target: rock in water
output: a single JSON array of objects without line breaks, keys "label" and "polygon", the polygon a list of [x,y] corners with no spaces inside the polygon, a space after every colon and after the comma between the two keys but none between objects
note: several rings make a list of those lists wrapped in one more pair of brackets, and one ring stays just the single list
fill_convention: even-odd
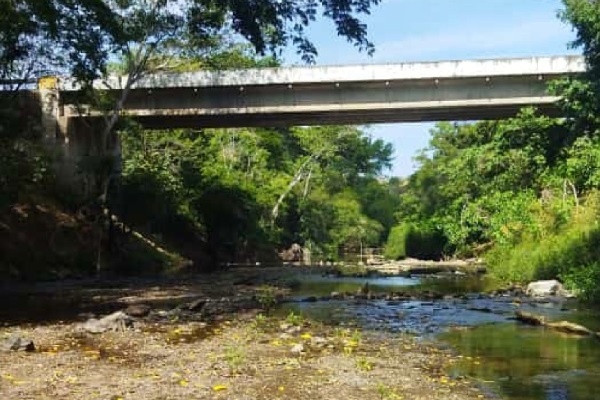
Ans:
[{"label": "rock in water", "polygon": [[549,327],[558,331],[570,334],[585,336],[597,336],[594,332],[587,328],[581,325],[566,321],[560,321],[556,322],[550,322],[545,325]]},{"label": "rock in water", "polygon": [[545,320],[543,316],[540,316],[530,313],[519,310],[518,309],[515,313],[516,317],[517,320],[525,324],[530,325],[537,326],[541,326],[545,325]]},{"label": "rock in water", "polygon": [[96,334],[108,331],[125,331],[134,328],[135,319],[128,315],[122,311],[118,311],[99,319],[91,318],[80,326],[80,329],[87,332]]},{"label": "rock in water", "polygon": [[526,289],[526,295],[534,297],[541,297],[561,295],[564,291],[562,284],[556,280],[543,280],[529,283]]},{"label": "rock in water", "polygon": [[18,336],[12,336],[3,344],[2,349],[6,351],[22,351],[31,352],[35,351],[35,346],[32,340],[23,338]]},{"label": "rock in water", "polygon": [[560,321],[556,322],[546,321],[544,317],[519,310],[515,312],[517,320],[525,324],[550,328],[557,331],[569,334],[584,336],[592,336],[600,339],[600,335],[592,331],[584,326],[567,321]]}]

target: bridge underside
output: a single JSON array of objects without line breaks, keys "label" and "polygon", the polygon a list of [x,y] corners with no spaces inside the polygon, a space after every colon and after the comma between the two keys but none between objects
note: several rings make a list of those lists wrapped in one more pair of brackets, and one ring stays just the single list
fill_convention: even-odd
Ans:
[{"label": "bridge underside", "polygon": [[[124,106],[124,113],[150,129],[229,127],[286,126],[334,124],[361,124],[395,122],[409,122],[500,119],[515,116],[523,106],[536,106],[547,115],[559,115],[555,105],[558,98],[546,94],[547,82],[560,76],[521,75],[511,76],[432,79],[305,84],[205,87],[191,87],[136,89],[131,91]],[[65,116],[69,118],[90,118],[94,115],[82,115],[65,107]],[[71,96],[75,92],[61,92],[62,104],[72,104]]]},{"label": "bridge underside", "polygon": [[172,115],[165,116],[159,113],[152,115],[136,115],[130,116],[147,129],[162,129],[185,128],[196,129],[205,128],[248,127],[278,127],[324,125],[359,125],[381,123],[398,123],[434,121],[467,121],[504,119],[516,116],[521,109],[526,106],[536,106],[540,113],[549,116],[556,117],[560,116],[560,112],[556,105],[551,103],[528,102],[518,105],[513,104],[505,105],[482,105],[453,107],[449,106],[430,108],[358,110],[287,112],[235,114],[213,114],[209,115],[196,113]]}]

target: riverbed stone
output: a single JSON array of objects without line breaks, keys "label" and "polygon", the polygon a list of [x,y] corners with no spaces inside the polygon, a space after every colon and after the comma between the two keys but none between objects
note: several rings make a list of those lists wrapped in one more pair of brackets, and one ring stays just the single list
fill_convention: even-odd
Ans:
[{"label": "riverbed stone", "polygon": [[529,283],[526,289],[526,295],[533,297],[541,297],[561,295],[564,291],[562,284],[556,280],[542,280]]},{"label": "riverbed stone", "polygon": [[292,324],[285,322],[284,322],[279,325],[280,330],[285,331],[287,331],[290,327],[294,326]]},{"label": "riverbed stone", "polygon": [[323,347],[328,344],[328,340],[326,338],[317,336],[311,339],[311,344],[317,347]]},{"label": "riverbed stone", "polygon": [[124,313],[132,317],[143,317],[147,316],[150,312],[151,311],[151,307],[145,304],[135,304],[129,306],[123,310]]},{"label": "riverbed stone", "polygon": [[304,352],[304,346],[302,343],[298,343],[293,346],[290,351],[294,354],[298,354],[298,355]]},{"label": "riverbed stone", "polygon": [[34,342],[30,339],[25,338],[15,335],[13,335],[6,340],[2,345],[2,351],[20,351],[31,352],[35,351],[35,347]]},{"label": "riverbed stone", "polygon": [[86,332],[96,334],[103,333],[109,331],[124,331],[134,328],[135,319],[128,315],[122,311],[118,311],[99,319],[92,318],[79,326],[79,329]]}]

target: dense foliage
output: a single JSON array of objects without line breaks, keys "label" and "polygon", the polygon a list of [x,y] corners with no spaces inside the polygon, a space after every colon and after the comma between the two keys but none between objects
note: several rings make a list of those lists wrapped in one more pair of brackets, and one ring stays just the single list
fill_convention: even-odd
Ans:
[{"label": "dense foliage", "polygon": [[390,164],[391,146],[379,140],[373,140],[359,130],[349,127],[315,127],[283,130],[255,129],[229,129],[194,131],[151,132],[133,129],[123,135],[124,165],[121,215],[130,224],[151,234],[163,234],[173,241],[188,241],[195,236],[204,240],[214,262],[229,262],[268,258],[278,248],[286,248],[293,243],[300,243],[311,250],[315,258],[338,258],[338,250],[380,245],[392,223],[395,198],[388,189],[388,184],[378,179],[379,173]]},{"label": "dense foliage", "polygon": [[[600,227],[600,119],[600,2],[585,0],[565,0],[560,17],[572,24],[578,35],[573,45],[582,49],[589,67],[586,75],[553,83],[551,90],[562,96],[563,119],[546,118],[527,108],[513,119],[465,124],[440,123],[433,130],[430,145],[417,158],[421,168],[407,180],[382,180],[380,174],[389,166],[392,148],[353,127],[147,131],[122,118],[121,110],[132,84],[152,72],[275,66],[281,47],[292,43],[307,62],[313,62],[317,53],[305,30],[320,15],[333,21],[338,33],[366,52],[374,51],[359,18],[380,0],[265,1],[159,0],[0,1],[0,83],[6,90],[0,98],[0,212],[8,209],[25,193],[34,192],[49,180],[49,161],[12,105],[19,95],[18,90],[40,75],[61,73],[73,75],[83,83],[82,99],[105,113],[99,135],[104,146],[80,165],[82,172],[95,177],[96,187],[86,199],[96,204],[96,215],[84,214],[97,225],[89,240],[97,241],[98,267],[105,255],[120,256],[112,236],[116,220],[124,234],[134,229],[205,266],[267,258],[296,242],[312,252],[313,260],[338,258],[340,250],[377,246],[387,240],[386,254],[392,258],[413,257],[436,259],[453,256],[484,256],[500,279],[515,281],[558,277],[590,299],[600,300]],[[110,71],[127,75],[126,85],[116,98],[108,98],[86,84]],[[121,138],[123,153],[122,175],[118,177],[110,151],[117,133]],[[232,37],[244,38],[248,43],[239,45]]]},{"label": "dense foliage", "polygon": [[[559,15],[574,26],[578,36],[573,45],[582,48],[589,68],[584,76],[556,82],[549,89],[564,97],[561,103],[566,119],[552,119],[536,114],[535,110],[525,109],[516,118],[500,121],[465,124],[439,123],[433,130],[430,145],[417,158],[421,168],[406,181],[397,218],[401,224],[394,228],[388,242],[388,253],[395,256],[410,256],[433,245],[446,256],[484,256],[497,276],[506,281],[524,281],[543,278],[558,278],[590,299],[600,300],[599,208],[600,162],[599,112],[600,88],[599,84],[600,58],[600,2],[584,0],[564,0],[565,10]],[[415,239],[410,232],[424,228],[441,232],[444,238],[441,245],[429,236]]]},{"label": "dense foliage", "polygon": [[[4,90],[0,99],[0,212],[9,213],[9,206],[44,187],[39,184],[51,178],[44,152],[37,143],[39,133],[22,124],[31,117],[25,117],[12,107],[23,94],[18,91],[45,75],[71,75],[82,83],[81,101],[105,113],[95,129],[99,144],[77,166],[88,184],[82,199],[67,202],[97,225],[89,240],[97,242],[97,271],[101,270],[119,255],[114,223],[122,218],[126,223],[161,236],[175,232],[189,239],[175,243],[193,255],[211,253],[213,264],[225,253],[229,260],[276,243],[280,236],[284,242],[312,237],[308,227],[301,233],[281,227],[309,215],[299,210],[315,199],[312,193],[333,193],[319,184],[337,167],[372,197],[380,187],[371,182],[379,167],[371,168],[365,148],[381,145],[357,133],[342,144],[332,143],[334,133],[325,141],[301,139],[302,133],[242,131],[149,133],[125,126],[121,111],[132,84],[151,72],[274,66],[282,48],[288,45],[294,46],[305,61],[313,62],[318,52],[306,35],[306,28],[319,17],[331,20],[338,34],[363,51],[371,53],[373,49],[360,18],[381,0],[264,1],[160,0],[11,0],[0,2],[0,84]],[[365,217],[357,228],[344,231],[345,223],[326,221],[327,237],[336,244],[380,240],[385,231],[380,225]],[[112,98],[89,85],[93,79],[104,77],[110,71],[126,75],[125,89]],[[354,193],[339,195],[337,202],[346,209],[336,220],[352,221],[356,215],[362,215],[362,204]],[[119,157],[116,136],[119,130],[123,135],[126,149],[123,188],[119,189]],[[366,161],[353,173],[347,164]],[[383,212],[384,224],[390,225],[391,214]],[[305,187],[303,196],[297,196],[301,184]],[[338,155],[347,150],[351,160]],[[235,43],[243,38],[246,44]],[[60,199],[70,196],[63,192]]]}]

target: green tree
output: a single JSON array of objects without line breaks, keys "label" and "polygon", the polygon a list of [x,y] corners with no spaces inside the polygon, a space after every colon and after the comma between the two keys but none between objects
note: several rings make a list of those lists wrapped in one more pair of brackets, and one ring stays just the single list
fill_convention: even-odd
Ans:
[{"label": "green tree", "polygon": [[[333,21],[339,34],[347,38],[361,50],[372,52],[373,48],[366,35],[366,26],[358,19],[380,0],[343,0],[311,2],[275,1],[229,1],[195,0],[179,1],[157,0],[149,2],[145,0],[106,1],[112,13],[112,20],[119,29],[116,34],[108,36],[113,39],[110,43],[111,55],[122,60],[120,71],[125,77],[123,86],[113,98],[108,98],[102,93],[97,93],[91,85],[84,86],[85,101],[98,110],[104,110],[104,115],[99,126],[94,127],[100,137],[98,154],[92,154],[82,166],[94,188],[86,197],[100,199],[103,216],[111,215],[110,205],[107,201],[118,167],[117,128],[121,118],[123,107],[133,87],[149,73],[181,68],[178,60],[197,60],[197,54],[205,54],[222,43],[223,34],[226,29],[245,38],[259,54],[270,53],[276,56],[281,48],[289,43],[294,45],[305,61],[313,61],[317,53],[316,49],[306,36],[305,30],[317,17],[319,13]],[[239,61],[244,55],[234,51],[224,61]],[[103,269],[102,254],[99,250],[98,270]],[[104,224],[110,233],[110,217]],[[219,60],[212,56],[211,61],[218,65]]]}]

